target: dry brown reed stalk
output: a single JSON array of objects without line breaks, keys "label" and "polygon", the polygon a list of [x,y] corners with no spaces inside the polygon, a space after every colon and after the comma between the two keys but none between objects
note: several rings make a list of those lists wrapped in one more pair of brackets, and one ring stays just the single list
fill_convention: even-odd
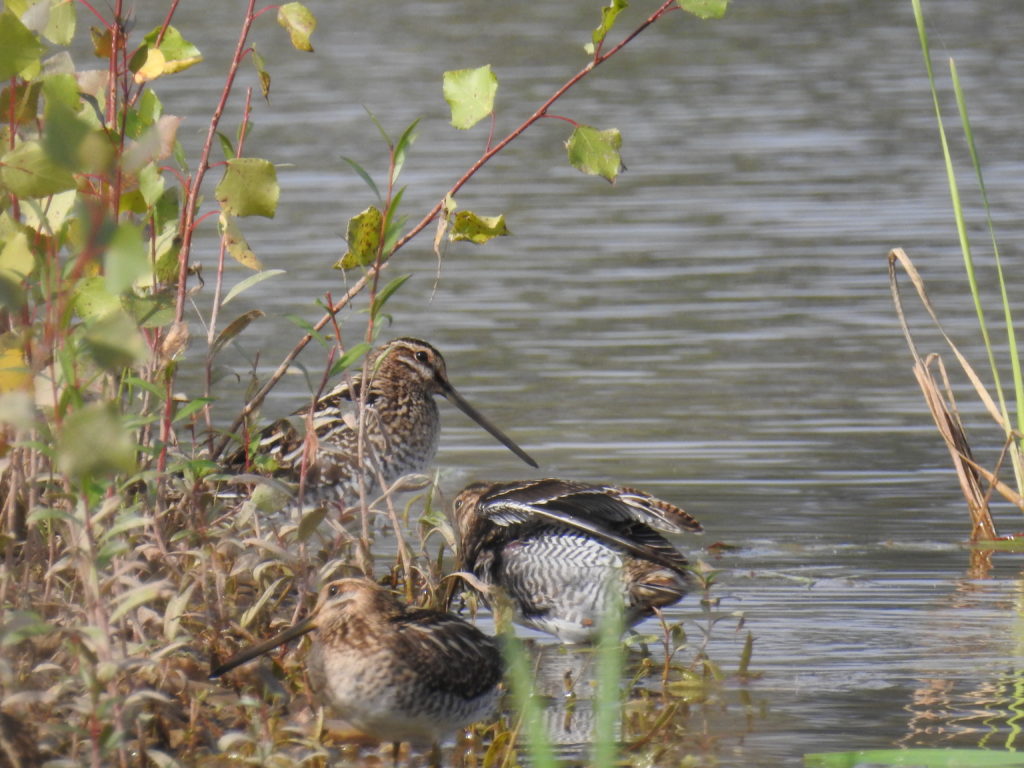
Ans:
[{"label": "dry brown reed stalk", "polygon": [[[913,370],[933,419],[950,453],[971,519],[971,542],[990,541],[999,538],[989,505],[993,490],[1024,512],[1024,500],[1018,492],[998,479],[998,474],[1012,442],[1020,438],[1019,434],[1006,424],[999,409],[971,365],[945,331],[927,294],[923,280],[904,249],[897,248],[889,251],[888,264],[890,288],[900,324],[914,360]],[[1007,436],[995,468],[991,471],[982,466],[974,459],[944,363],[936,352],[922,358],[913,339],[904,311],[897,275],[898,264],[910,279],[922,304],[953,353],[988,413]]]}]

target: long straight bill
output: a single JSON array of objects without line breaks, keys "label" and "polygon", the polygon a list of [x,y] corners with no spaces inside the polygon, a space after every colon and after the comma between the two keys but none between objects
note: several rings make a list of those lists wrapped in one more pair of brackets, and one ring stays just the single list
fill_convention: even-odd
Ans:
[{"label": "long straight bill", "polygon": [[315,628],[315,615],[303,620],[273,637],[265,641],[243,649],[211,671],[210,678],[216,678],[237,667],[259,656],[264,654],[289,641],[309,632]]},{"label": "long straight bill", "polygon": [[526,463],[535,468],[539,466],[537,462],[513,441],[472,406],[449,384],[444,387],[446,395],[452,403]]}]

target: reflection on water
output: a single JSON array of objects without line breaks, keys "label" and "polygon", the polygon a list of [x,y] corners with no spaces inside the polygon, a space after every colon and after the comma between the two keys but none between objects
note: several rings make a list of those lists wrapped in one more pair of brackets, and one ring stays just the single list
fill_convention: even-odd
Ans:
[{"label": "reflection on water", "polygon": [[[1010,639],[1014,642],[1013,655],[989,659],[988,674],[964,678],[956,674],[964,656],[990,653],[985,635],[967,635],[943,653],[941,649],[932,650],[930,665],[937,668],[944,654],[948,669],[920,679],[907,706],[908,718],[906,735],[897,742],[901,745],[916,746],[980,747],[1019,750],[1024,748],[1024,670],[1018,658],[1024,653],[1024,620],[1021,597],[1024,592],[1024,584],[1019,579],[1013,586],[1012,605],[1001,606],[1006,613],[1017,616]],[[948,631],[955,636],[964,612],[979,607],[981,590],[976,583],[964,582],[960,590],[951,596]]]},{"label": "reflection on water", "polygon": [[[630,483],[681,505],[705,523],[707,544],[722,540],[740,548],[710,559],[723,573],[719,595],[755,635],[755,681],[727,684],[721,700],[670,718],[676,739],[723,766],[798,765],[804,752],[893,746],[1017,745],[1018,670],[1023,668],[1016,555],[998,554],[990,574],[968,574],[967,517],[944,451],[921,401],[888,295],[884,254],[898,244],[915,259],[951,333],[970,356],[977,351],[928,94],[908,0],[782,0],[736,4],[725,21],[702,25],[678,15],[650,30],[559,104],[557,112],[598,126],[622,128],[627,171],[613,187],[563,168],[565,124],[542,120],[459,194],[460,205],[485,213],[505,212],[514,235],[480,248],[455,243],[439,268],[426,239],[401,252],[391,270],[413,277],[390,302],[395,334],[423,335],[444,351],[454,384],[543,463],[543,474]],[[421,116],[420,135],[405,165],[405,207],[415,221],[479,154],[486,130],[456,132],[447,125],[439,73],[490,62],[500,80],[497,133],[509,131],[584,62],[580,47],[596,22],[598,3],[482,4],[461,0],[431,0],[402,15],[389,3],[320,3],[314,57],[274,52],[284,40],[261,27],[259,45],[275,77],[271,103],[258,109],[248,151],[281,162],[282,201],[275,221],[245,221],[246,238],[267,266],[288,269],[288,277],[264,282],[231,303],[234,313],[258,306],[268,313],[243,336],[233,353],[240,368],[259,351],[261,372],[268,373],[300,335],[286,316],[318,317],[317,297],[344,289],[343,277],[329,267],[340,256],[345,221],[373,201],[338,155],[353,157],[381,177],[385,155],[361,105],[373,110],[394,134]],[[930,0],[926,5],[937,61],[955,55],[967,94],[1001,242],[1024,242],[1020,127],[1005,109],[1024,100],[1024,18],[1016,0]],[[234,3],[182,4],[180,26],[194,31],[209,62],[168,80],[161,93],[169,113],[186,114],[185,140],[195,142],[203,135],[199,107],[214,103]],[[523,468],[452,409],[446,409],[440,463],[449,492],[472,479],[496,480],[524,474]],[[739,658],[743,633],[720,632],[711,639],[710,656],[728,669]],[[303,401],[305,379],[288,377],[265,409],[272,417]],[[984,462],[1002,443],[968,402],[978,457]],[[558,714],[559,738],[574,739],[587,708],[581,701],[568,723]],[[339,318],[348,341],[359,337],[364,316],[354,309]],[[222,399],[238,398],[243,385],[226,375],[217,386]],[[215,249],[211,224],[198,258],[211,263]],[[323,368],[323,354],[313,349],[302,360],[314,372]],[[965,190],[971,226],[977,225],[975,195]],[[623,24],[636,23],[644,3],[633,3]],[[980,269],[987,280],[989,265],[979,242]],[[685,600],[674,619],[697,613]]]}]

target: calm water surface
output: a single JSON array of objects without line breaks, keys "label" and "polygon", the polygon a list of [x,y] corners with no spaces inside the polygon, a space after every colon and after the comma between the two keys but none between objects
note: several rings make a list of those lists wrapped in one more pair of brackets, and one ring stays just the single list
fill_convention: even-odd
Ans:
[{"label": "calm water surface", "polygon": [[[679,14],[655,26],[558,104],[556,113],[623,132],[626,171],[614,186],[569,170],[564,161],[565,122],[542,120],[457,196],[462,207],[506,215],[514,236],[480,247],[454,244],[438,270],[428,235],[402,251],[390,273],[414,276],[392,301],[393,335],[420,334],[444,350],[455,385],[542,462],[544,474],[635,484],[682,505],[705,523],[704,545],[721,540],[739,548],[708,560],[723,571],[718,594],[727,610],[742,611],[755,639],[753,667],[763,675],[746,685],[732,683],[707,713],[703,762],[740,766],[799,765],[805,752],[897,746],[1015,746],[1023,631],[1018,560],[1004,554],[985,577],[968,571],[966,507],[918,391],[888,293],[885,256],[890,247],[904,246],[922,270],[952,332],[976,356],[977,345],[909,0],[736,2],[725,21],[701,24]],[[261,374],[269,372],[300,335],[286,316],[317,317],[316,297],[345,290],[342,274],[333,270],[347,219],[374,201],[338,156],[349,155],[382,178],[386,156],[362,104],[396,135],[413,119],[423,119],[403,176],[406,212],[416,221],[481,152],[487,127],[459,133],[447,124],[440,72],[491,63],[500,80],[497,134],[503,136],[586,61],[580,49],[596,21],[598,3],[484,4],[460,0],[431,0],[413,5],[311,2],[320,20],[314,56],[290,52],[268,14],[255,34],[274,77],[272,102],[257,106],[247,152],[281,162],[282,202],[275,220],[244,222],[251,244],[267,266],[289,270],[228,306],[236,313],[257,306],[267,311],[234,351],[237,371],[259,350]],[[1019,105],[1024,102],[1024,10],[1014,1],[926,0],[937,67],[956,57],[967,94],[1010,278],[1018,277],[1024,222],[1020,206],[1024,156]],[[167,111],[186,116],[185,139],[197,144],[233,38],[239,3],[184,4],[179,22],[207,54],[207,63],[162,84]],[[448,407],[440,462],[447,486],[525,474],[512,457]],[[726,621],[713,634],[712,658],[734,668],[744,635]],[[266,409],[279,414],[307,395],[304,377],[287,378]],[[987,461],[997,437],[977,414],[971,436]],[[966,192],[979,259],[988,257],[974,193]],[[359,339],[363,316],[353,311],[341,317],[348,341]],[[217,387],[224,398],[239,398],[240,384],[226,375]],[[208,237],[197,255],[211,273],[216,248]],[[302,359],[317,378],[324,354],[313,349]],[[920,319],[924,350],[941,349]],[[649,4],[637,2],[622,27],[635,23]],[[1013,512],[1002,512],[1007,532],[1021,526]],[[676,617],[698,614],[693,600]],[[232,266],[230,283],[246,276]],[[946,115],[956,142],[957,119]]]}]

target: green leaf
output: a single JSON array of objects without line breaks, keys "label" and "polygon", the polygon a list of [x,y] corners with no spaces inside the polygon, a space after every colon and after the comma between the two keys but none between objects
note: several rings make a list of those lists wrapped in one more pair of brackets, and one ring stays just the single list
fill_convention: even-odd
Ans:
[{"label": "green leaf", "polygon": [[259,158],[244,157],[228,160],[224,177],[216,187],[215,196],[226,212],[239,216],[259,215],[269,218],[274,217],[280,192],[274,165],[269,161]]},{"label": "green leaf", "polygon": [[287,270],[279,269],[270,269],[260,271],[246,278],[231,288],[222,301],[220,306],[224,306],[237,296],[254,285],[280,274],[285,274]]},{"label": "green leaf", "polygon": [[923,768],[999,768],[1024,765],[1024,753],[991,749],[924,748],[920,749],[884,749],[860,751],[804,754],[805,768],[852,768],[863,765],[881,766],[911,766]]},{"label": "green leaf", "polygon": [[248,243],[238,226],[234,218],[223,211],[219,218],[220,231],[226,242],[226,246],[230,255],[242,265],[254,270],[262,270],[262,264],[250,248]]},{"label": "green leaf", "polygon": [[127,222],[118,226],[106,249],[103,260],[107,291],[114,295],[128,292],[138,279],[150,273],[150,265],[140,228]]},{"label": "green leaf", "polygon": [[412,145],[417,137],[415,129],[418,124],[419,118],[410,124],[404,132],[395,146],[393,154],[393,161],[392,184],[394,184],[398,178],[405,161],[406,155],[410,146]]},{"label": "green leaf", "polygon": [[719,18],[723,17],[727,9],[728,0],[676,0],[681,9],[690,13],[702,19]]},{"label": "green leaf", "polygon": [[76,25],[75,3],[64,0],[50,0],[49,18],[42,34],[54,44],[60,46],[66,46],[70,44],[74,36]]},{"label": "green leaf", "polygon": [[[265,100],[269,101],[269,94],[271,81],[271,77],[266,68],[264,59],[258,52],[254,44],[251,50],[252,60],[258,74],[262,94]],[[226,155],[229,157],[233,156],[233,152],[232,155]]]},{"label": "green leaf", "polygon": [[11,193],[20,197],[42,197],[75,188],[76,182],[71,172],[53,161],[46,153],[41,145],[35,141],[27,141],[20,144],[0,158],[0,180]]},{"label": "green leaf", "polygon": [[106,279],[102,276],[95,276],[82,279],[76,283],[73,293],[73,302],[76,313],[85,320],[98,319],[122,307],[118,296],[109,292],[106,283]]},{"label": "green leaf", "polygon": [[619,151],[622,141],[620,132],[616,129],[599,130],[590,126],[580,125],[574,130],[566,144],[570,164],[582,172],[591,175],[599,175],[612,183],[623,167]]},{"label": "green leaf", "polygon": [[[196,46],[184,39],[179,30],[173,26],[168,26],[165,30],[159,48],[169,62],[175,62],[178,66],[172,71],[179,71],[202,60],[202,54]],[[144,38],[145,43],[151,46],[155,44],[162,27],[155,27]]]},{"label": "green leaf", "polygon": [[245,330],[251,322],[264,316],[266,314],[261,310],[257,309],[253,309],[246,312],[234,320],[219,333],[214,342],[211,352],[211,356],[216,356],[227,343]]},{"label": "green leaf", "polygon": [[374,181],[361,165],[354,160],[345,156],[341,156],[341,159],[347,163],[368,186],[379,201],[383,199],[378,188]]},{"label": "green leaf", "polygon": [[118,373],[125,369],[145,362],[149,355],[149,349],[139,331],[136,323],[124,310],[120,308],[97,319],[88,327],[83,338],[83,347],[100,367],[112,373]]},{"label": "green leaf", "polygon": [[220,131],[217,131],[216,135],[217,135],[225,160],[230,160],[236,157],[236,154],[230,138]]},{"label": "green leaf", "polygon": [[372,206],[349,220],[347,231],[347,238],[348,250],[341,260],[335,264],[335,268],[346,269],[372,264],[377,256],[381,235],[382,215],[380,210]]},{"label": "green leaf", "polygon": [[165,183],[161,171],[155,162],[149,162],[137,173],[138,179],[139,190],[148,209],[154,207],[162,195],[165,189]]},{"label": "green leaf", "polygon": [[393,143],[389,135],[374,113],[364,106],[364,109],[382,137],[389,150],[393,148]]},{"label": "green leaf", "polygon": [[620,12],[628,7],[628,0],[611,0],[610,4],[602,9],[602,17],[601,24],[593,30],[592,37],[593,45],[596,46],[600,44],[614,25]]},{"label": "green leaf", "polygon": [[376,295],[372,303],[370,313],[372,318],[376,318],[382,308],[387,301],[412,275],[407,274],[399,277],[392,280],[380,291]]},{"label": "green leaf", "polygon": [[5,270],[0,270],[0,309],[5,309],[9,311],[17,311],[23,308],[26,302],[26,295],[21,283],[21,278],[17,275]]},{"label": "green leaf", "polygon": [[175,296],[173,291],[165,290],[158,293],[139,295],[132,293],[127,293],[121,297],[121,304],[140,328],[150,328],[163,327],[173,322],[175,314]]},{"label": "green leaf", "polygon": [[468,129],[493,112],[495,95],[498,87],[498,82],[489,64],[481,68],[446,71],[443,76],[443,94],[452,111],[451,124],[458,129]]},{"label": "green leaf", "polygon": [[5,10],[0,16],[0,80],[9,80],[15,77],[31,66],[39,64],[39,59],[45,48],[31,31],[9,10]]},{"label": "green leaf", "polygon": [[355,362],[364,356],[371,349],[371,345],[365,342],[361,342],[345,351],[341,358],[334,363],[328,377],[332,379],[348,368]]},{"label": "green leaf", "polygon": [[297,50],[310,52],[314,50],[309,39],[316,27],[317,21],[313,14],[303,5],[297,2],[291,2],[280,6],[278,9],[277,22],[289,32],[291,43]]},{"label": "green leaf", "polygon": [[57,439],[57,451],[58,463],[62,471],[74,477],[93,476],[106,476],[119,473],[130,474],[135,470],[136,448],[133,436],[125,427],[122,418],[113,403],[94,403],[73,412],[65,419]]},{"label": "green leaf", "polygon": [[30,247],[27,234],[23,231],[18,231],[4,243],[0,251],[0,269],[23,278],[31,274],[35,268],[35,257]]},{"label": "green leaf", "polygon": [[497,236],[506,236],[510,234],[505,223],[505,217],[501,215],[490,217],[481,217],[470,211],[460,211],[455,214],[453,224],[449,236],[452,241],[470,241],[477,244],[482,244]]},{"label": "green leaf", "polygon": [[176,411],[172,419],[172,423],[177,423],[187,419],[206,405],[215,402],[215,398],[209,397],[200,397],[192,400]]},{"label": "green leaf", "polygon": [[406,215],[396,215],[399,209],[406,188],[402,186],[394,195],[386,215],[383,226],[385,242],[381,252],[387,257],[390,256],[395,243],[400,236],[407,219]]},{"label": "green leaf", "polygon": [[139,123],[137,132],[133,134],[132,138],[136,138],[140,135],[142,130],[151,126],[156,123],[163,113],[163,109],[162,104],[159,99],[154,90],[150,89],[144,91],[139,101],[139,105],[135,113]]}]

